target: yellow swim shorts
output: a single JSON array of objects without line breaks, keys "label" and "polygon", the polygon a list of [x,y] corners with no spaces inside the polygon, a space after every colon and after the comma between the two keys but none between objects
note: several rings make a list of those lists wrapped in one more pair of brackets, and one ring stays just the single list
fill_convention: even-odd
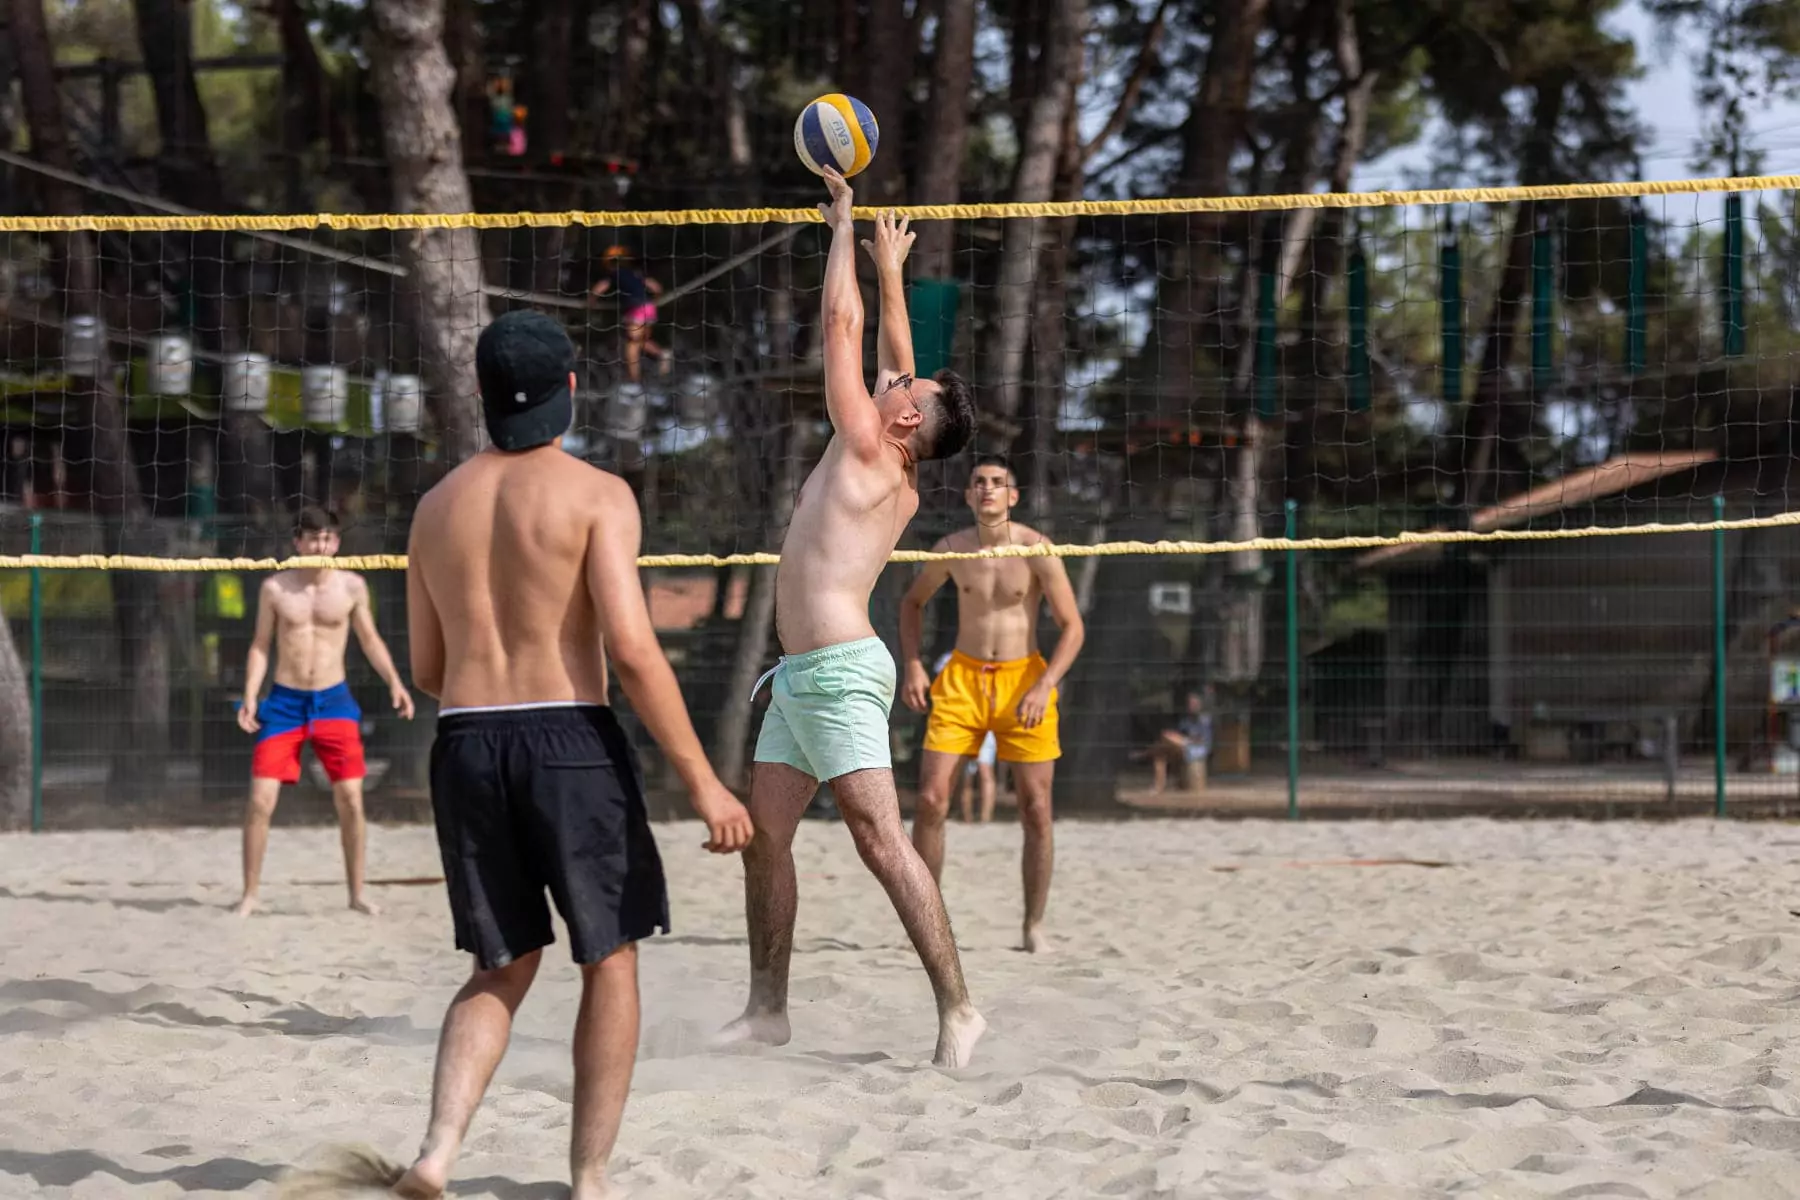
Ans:
[{"label": "yellow swim shorts", "polygon": [[1022,697],[1046,670],[1046,662],[1038,653],[1023,659],[996,662],[981,660],[956,652],[937,676],[930,690],[931,705],[924,745],[925,750],[965,756],[976,756],[988,732],[995,736],[998,759],[1003,762],[1032,763],[1053,761],[1060,757],[1058,726],[1058,692],[1053,688],[1044,717],[1033,729],[1021,725],[1016,709]]}]

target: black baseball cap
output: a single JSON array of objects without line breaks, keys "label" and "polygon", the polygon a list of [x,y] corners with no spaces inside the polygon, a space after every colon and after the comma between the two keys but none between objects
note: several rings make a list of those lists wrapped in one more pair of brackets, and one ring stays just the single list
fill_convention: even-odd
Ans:
[{"label": "black baseball cap", "polygon": [[561,325],[549,316],[531,309],[509,311],[490,323],[477,340],[476,365],[486,427],[495,446],[504,451],[521,451],[545,445],[567,432],[574,419],[570,377],[575,368],[574,346]]}]

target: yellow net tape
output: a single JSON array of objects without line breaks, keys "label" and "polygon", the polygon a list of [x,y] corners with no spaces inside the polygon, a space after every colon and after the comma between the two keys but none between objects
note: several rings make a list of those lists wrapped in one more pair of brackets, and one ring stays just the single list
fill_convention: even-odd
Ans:
[{"label": "yellow net tape", "polygon": [[[1338,193],[906,206],[894,210],[915,220],[963,220],[1249,212],[1321,208],[1357,208],[1613,198],[1800,189],[1799,174],[1664,181],[1600,182],[1530,186]],[[585,226],[616,227],[819,223],[824,218],[816,207],[792,208],[714,209],[627,212],[618,211],[507,212],[497,213],[158,215],[13,216],[0,218],[0,232],[252,232],[320,229],[373,231],[463,228],[486,229]],[[879,209],[859,206],[854,215],[871,220]]]},{"label": "yellow net tape", "polygon": [[[1236,541],[1115,541],[1088,545],[1047,543],[1031,546],[1008,546],[968,552],[898,550],[889,557],[892,564],[1001,558],[1151,556],[1191,556],[1252,551],[1309,551],[1354,550],[1483,542],[1536,541],[1753,529],[1800,525],[1800,511],[1763,516],[1690,523],[1649,523],[1619,527],[1587,527],[1571,529],[1432,530],[1385,535],[1290,539],[1277,536]],[[342,555],[334,557],[250,558],[171,558],[123,555],[0,555],[0,569],[115,570],[170,572],[264,571],[329,567],[356,571],[405,570],[408,562],[405,555]],[[665,554],[639,556],[639,568],[691,568],[778,564],[779,554],[759,552],[727,555]]]}]

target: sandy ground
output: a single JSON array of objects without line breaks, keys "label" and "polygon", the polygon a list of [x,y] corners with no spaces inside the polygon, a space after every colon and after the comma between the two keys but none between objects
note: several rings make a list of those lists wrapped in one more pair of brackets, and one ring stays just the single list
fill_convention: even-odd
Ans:
[{"label": "sandy ground", "polygon": [[[1052,914],[1062,941],[1048,960],[1017,953],[1017,827],[953,828],[946,891],[975,997],[993,1026],[972,1068],[953,1075],[933,1070],[930,995],[891,912],[837,825],[803,830],[793,1044],[782,1050],[707,1051],[704,1037],[741,1005],[745,967],[738,868],[702,854],[697,825],[660,826],[678,931],[645,949],[643,1058],[613,1167],[632,1194],[660,1197],[1440,1196],[1800,1197],[1800,829],[1780,824],[1514,824],[1465,820],[1424,823],[1063,823]],[[0,1196],[178,1197],[266,1195],[279,1172],[324,1142],[362,1141],[403,1157],[422,1133],[436,1026],[466,964],[451,948],[442,887],[391,882],[376,890],[387,912],[373,921],[344,913],[333,830],[276,828],[263,916],[241,924],[220,912],[233,895],[237,839],[224,830],[0,838]],[[561,945],[552,951],[460,1165],[457,1194],[535,1200],[564,1194],[575,977]],[[375,829],[370,874],[390,882],[438,873],[429,829]],[[1433,860],[1450,866],[1333,864],[1352,857]]]}]

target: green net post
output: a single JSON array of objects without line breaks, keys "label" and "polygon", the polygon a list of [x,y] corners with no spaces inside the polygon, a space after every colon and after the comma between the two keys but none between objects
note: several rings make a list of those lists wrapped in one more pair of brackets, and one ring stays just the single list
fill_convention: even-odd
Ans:
[{"label": "green net post", "polygon": [[914,279],[911,287],[908,308],[915,355],[915,375],[927,377],[952,366],[956,325],[961,290],[955,281],[926,278]]},{"label": "green net post", "polygon": [[1266,236],[1258,275],[1255,338],[1255,395],[1257,416],[1264,421],[1272,421],[1278,416],[1278,362],[1276,337],[1277,317],[1277,277],[1280,243],[1278,232]]},{"label": "green net post", "polygon": [[[41,831],[43,824],[43,608],[41,568],[34,566],[29,573],[29,612],[31,655],[30,689],[31,693],[31,828],[33,832]],[[42,515],[34,512],[29,519],[29,545],[32,555],[42,554]]]},{"label": "green net post", "polygon": [[1463,399],[1463,325],[1460,247],[1447,219],[1444,239],[1440,245],[1441,374],[1442,396],[1447,408],[1460,406]]},{"label": "green net post", "polygon": [[1347,265],[1347,300],[1348,322],[1347,357],[1347,396],[1349,412],[1366,412],[1371,408],[1372,383],[1370,368],[1368,336],[1369,298],[1368,262],[1359,241],[1352,246]]},{"label": "green net post", "polygon": [[1541,394],[1551,386],[1554,376],[1553,339],[1554,311],[1554,249],[1553,234],[1547,219],[1540,215],[1536,220],[1532,236],[1530,277],[1532,301],[1531,314],[1531,348],[1533,390]]},{"label": "green net post", "polygon": [[1737,357],[1745,354],[1744,277],[1744,245],[1743,204],[1741,195],[1735,193],[1727,196],[1725,204],[1724,257],[1722,268],[1721,307],[1722,331],[1722,352],[1727,357]]},{"label": "green net post", "polygon": [[[1285,555],[1285,611],[1287,714],[1287,815],[1291,821],[1299,818],[1298,796],[1300,727],[1299,683],[1300,672],[1298,626],[1298,586],[1297,573],[1298,551],[1290,546]],[[1284,501],[1285,535],[1290,542],[1297,538],[1297,501],[1290,498]]]},{"label": "green net post", "polygon": [[[1725,529],[1718,527],[1713,530],[1712,553],[1712,605],[1715,725],[1714,732],[1715,817],[1726,816],[1727,656],[1726,617],[1727,603],[1725,556]],[[1725,519],[1726,503],[1723,494],[1713,496],[1714,521],[1722,523]]]},{"label": "green net post", "polygon": [[1633,377],[1643,374],[1647,364],[1647,289],[1649,262],[1649,231],[1641,201],[1634,201],[1630,208],[1629,238],[1630,242],[1624,349],[1624,368]]}]

